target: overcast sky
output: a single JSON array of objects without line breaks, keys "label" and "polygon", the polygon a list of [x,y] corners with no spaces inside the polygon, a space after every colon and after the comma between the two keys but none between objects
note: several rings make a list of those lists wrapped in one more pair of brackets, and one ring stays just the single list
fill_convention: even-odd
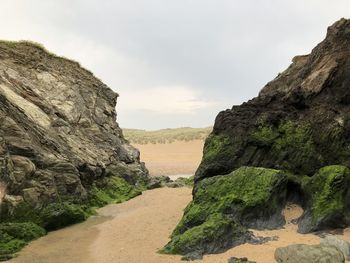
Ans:
[{"label": "overcast sky", "polygon": [[120,94],[117,107],[118,121],[121,127],[152,129],[189,126],[200,127],[213,125],[215,117],[219,111],[241,103],[257,95],[260,89],[288,66],[295,55],[309,53],[313,47],[325,37],[327,27],[342,17],[350,18],[350,0],[344,0],[171,0],[0,0],[1,19],[0,32],[0,39],[13,40],[30,40],[41,43],[52,52],[76,60],[91,71],[111,88]]}]

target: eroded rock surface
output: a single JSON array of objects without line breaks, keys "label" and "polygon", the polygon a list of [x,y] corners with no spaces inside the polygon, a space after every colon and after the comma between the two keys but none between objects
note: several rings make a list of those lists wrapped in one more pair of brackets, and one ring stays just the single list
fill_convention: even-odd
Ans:
[{"label": "eroded rock surface", "polygon": [[[298,221],[298,232],[305,233],[349,226],[350,219],[350,137],[350,20],[342,19],[328,28],[326,39],[316,46],[309,55],[295,57],[290,67],[281,73],[261,90],[259,96],[239,106],[220,112],[216,118],[214,128],[205,143],[202,162],[196,172],[192,203],[185,209],[183,218],[174,231],[170,242],[164,247],[164,252],[181,254],[202,253],[215,253],[249,240],[248,228],[275,228],[283,225],[284,219],[280,212],[287,202],[291,201],[302,206],[304,213]],[[221,233],[231,233],[228,237]],[[225,228],[228,224],[232,229]]]},{"label": "eroded rock surface", "polygon": [[327,235],[325,238],[321,239],[321,240],[320,244],[326,246],[333,246],[338,248],[343,254],[345,258],[345,260],[349,261],[350,259],[350,245],[348,242],[333,235]]},{"label": "eroded rock surface", "polygon": [[343,253],[336,247],[332,246],[317,245],[313,245],[293,244],[295,245],[290,245],[286,247],[276,249],[275,254],[275,258],[278,263],[344,263],[345,261]]},{"label": "eroded rock surface", "polygon": [[216,118],[213,131],[205,143],[204,156],[195,177],[196,181],[209,177],[228,173],[241,166],[255,166],[286,170],[303,175],[312,175],[320,168],[327,165],[336,164],[350,165],[350,137],[349,133],[350,127],[350,63],[350,20],[341,19],[329,28],[326,39],[314,48],[310,55],[295,58],[289,68],[281,73],[261,90],[259,96],[239,106],[234,106],[230,109],[220,112]]},{"label": "eroded rock surface", "polygon": [[122,201],[140,193],[135,187],[143,184],[147,181],[148,173],[143,163],[139,162],[139,152],[126,142],[116,120],[115,108],[118,95],[105,85],[90,72],[84,69],[77,63],[51,54],[36,44],[25,42],[4,42],[0,43],[0,196],[1,202],[0,221],[25,221],[34,222],[48,229],[52,229],[83,220],[87,215],[91,206],[103,205],[113,200]]}]

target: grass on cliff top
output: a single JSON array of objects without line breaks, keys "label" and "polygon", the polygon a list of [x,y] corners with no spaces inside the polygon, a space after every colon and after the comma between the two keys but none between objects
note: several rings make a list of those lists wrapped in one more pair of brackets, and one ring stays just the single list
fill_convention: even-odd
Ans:
[{"label": "grass on cliff top", "polygon": [[55,54],[50,51],[42,44],[34,41],[26,40],[13,41],[9,40],[0,40],[0,45],[5,45],[10,48],[27,47],[31,48],[35,48],[54,58],[73,64],[80,68],[84,70],[93,76],[98,79],[91,71],[81,66],[79,62],[64,56],[60,56]]},{"label": "grass on cliff top", "polygon": [[205,140],[212,130],[212,127],[201,128],[197,128],[183,127],[185,128],[164,129],[152,131],[149,131],[137,129],[123,129],[123,133],[126,139],[132,143],[141,144],[145,144],[152,143],[154,144],[159,143],[163,144],[166,143],[170,143],[176,141],[184,141],[201,140]]}]

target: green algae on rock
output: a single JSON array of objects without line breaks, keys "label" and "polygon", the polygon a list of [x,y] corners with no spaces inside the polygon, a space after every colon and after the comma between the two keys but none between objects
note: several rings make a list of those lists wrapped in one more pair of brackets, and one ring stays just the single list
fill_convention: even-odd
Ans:
[{"label": "green algae on rock", "polygon": [[313,176],[307,180],[304,180],[302,187],[305,198],[305,212],[298,222],[299,232],[304,233],[333,228],[343,228],[348,226],[350,222],[350,170],[346,167],[338,165],[333,165],[331,166],[323,167]]},{"label": "green algae on rock", "polygon": [[33,223],[0,223],[0,260],[7,260],[13,257],[13,255],[26,245],[28,242],[38,238],[46,234],[46,231],[42,228]]},{"label": "green algae on rock", "polygon": [[[55,230],[73,224],[78,223],[83,221],[95,213],[95,209],[111,203],[119,203],[130,199],[142,193],[143,188],[138,188],[130,184],[122,178],[117,176],[110,176],[98,182],[98,187],[95,183],[89,190],[89,194],[85,202],[80,202],[71,198],[63,197],[63,199],[42,207],[34,208],[24,201],[20,201],[16,206],[12,207],[9,202],[5,202],[0,205],[0,223],[0,237],[2,232],[10,233],[15,233],[11,239],[6,238],[3,245],[0,238],[0,261],[9,259],[13,256],[30,241],[43,235],[48,231]],[[19,229],[17,234],[15,229]]]},{"label": "green algae on rock", "polygon": [[112,203],[119,203],[128,200],[141,194],[143,189],[140,189],[132,185],[131,185],[122,178],[115,176],[106,177],[103,182],[98,182],[100,187],[96,185],[97,183],[94,184],[90,191],[90,196],[89,205],[99,207]]},{"label": "green algae on rock", "polygon": [[346,227],[350,222],[350,171],[347,167],[338,165],[322,167],[316,174],[311,177],[292,174],[278,170],[255,167],[241,167],[229,174],[206,178],[198,182],[193,194],[193,199],[184,211],[183,217],[171,235],[171,241],[165,246],[161,252],[171,254],[179,254],[199,258],[204,254],[221,252],[229,248],[254,240],[254,236],[247,229],[275,229],[281,227],[285,224],[285,220],[281,212],[288,201],[298,202],[304,209],[304,213],[298,221],[298,232],[305,233],[332,228]]},{"label": "green algae on rock", "polygon": [[205,179],[198,183],[194,193],[193,200],[185,209],[183,218],[173,232],[171,240],[161,252],[168,253],[175,253],[184,255],[194,253],[201,255],[205,253],[216,253],[221,252],[230,247],[244,243],[251,239],[252,235],[247,228],[252,227],[259,229],[281,227],[285,222],[281,213],[286,196],[287,175],[281,171],[270,169],[251,167],[242,167],[229,174]]},{"label": "green algae on rock", "polygon": [[[224,219],[228,218],[243,227],[261,228],[276,227],[282,222],[280,210],[285,204],[286,200],[292,200],[301,204],[304,209],[304,213],[298,222],[300,232],[304,233],[321,230],[348,226],[350,222],[349,170],[350,164],[350,82],[350,20],[342,19],[328,28],[326,39],[315,47],[309,55],[294,57],[290,67],[265,86],[256,97],[242,104],[220,112],[216,117],[213,130],[205,142],[202,161],[195,174],[193,200],[186,209],[182,219],[174,231],[171,240],[165,247],[165,251],[171,252],[192,253],[186,246],[181,250],[178,241],[187,236],[186,232],[205,224],[213,216],[218,214]],[[196,245],[193,252],[210,253],[219,247],[225,249],[213,233],[209,242],[213,247],[208,248],[207,242],[202,251]],[[248,172],[258,173],[256,169],[266,169],[262,178],[255,180],[259,176],[247,176]],[[236,173],[248,165],[243,175],[235,177]],[[268,188],[270,180],[268,175],[278,180]],[[232,234],[232,242],[238,237]],[[204,234],[202,238],[197,240],[207,240]],[[204,233],[198,230],[193,233]]]},{"label": "green algae on rock", "polygon": [[350,84],[350,59],[349,55],[350,20],[342,19],[329,27],[325,40],[315,47],[309,55],[295,57],[290,67],[285,71],[267,84],[260,92],[258,96],[244,103],[221,112],[217,115],[213,129],[205,144],[203,158],[194,178],[196,182],[204,178],[228,173],[241,166],[252,166],[286,170],[294,174],[311,176],[320,168],[328,165],[339,164],[350,167],[350,118],[349,111],[350,93],[348,88]]}]

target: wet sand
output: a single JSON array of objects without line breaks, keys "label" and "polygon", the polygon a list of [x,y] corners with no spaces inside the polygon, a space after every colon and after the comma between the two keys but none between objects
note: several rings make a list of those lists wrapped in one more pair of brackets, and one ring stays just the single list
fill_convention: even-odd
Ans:
[{"label": "wet sand", "polygon": [[189,142],[181,141],[176,141],[172,143],[160,144],[134,144],[134,146],[140,150],[141,154],[141,160],[146,163],[146,167],[150,170],[150,175],[155,176],[167,175],[188,174],[193,175],[195,172],[201,160],[204,143],[204,141],[202,140],[187,141]]},{"label": "wet sand", "polygon": [[[99,216],[90,219],[86,222],[53,232],[42,238],[33,242],[24,249],[17,258],[9,262],[28,263],[67,263],[72,262],[81,263],[109,263],[113,262],[124,263],[152,263],[183,262],[180,256],[161,255],[157,253],[158,249],[168,242],[168,237],[182,216],[183,210],[191,198],[191,188],[162,188],[145,192],[140,196],[121,204],[110,205],[98,210]],[[194,262],[213,263],[226,263],[229,257],[246,257],[259,263],[269,263],[274,262],[274,252],[276,248],[296,243],[313,244],[319,244],[319,237],[312,234],[302,235],[296,232],[296,225],[289,223],[292,219],[297,218],[303,211],[295,205],[290,205],[285,211],[287,223],[284,229],[269,231],[254,231],[257,236],[279,236],[278,240],[259,245],[245,244],[229,250],[225,253],[205,256],[203,260]],[[340,237],[350,241],[350,229],[346,229]]]}]

